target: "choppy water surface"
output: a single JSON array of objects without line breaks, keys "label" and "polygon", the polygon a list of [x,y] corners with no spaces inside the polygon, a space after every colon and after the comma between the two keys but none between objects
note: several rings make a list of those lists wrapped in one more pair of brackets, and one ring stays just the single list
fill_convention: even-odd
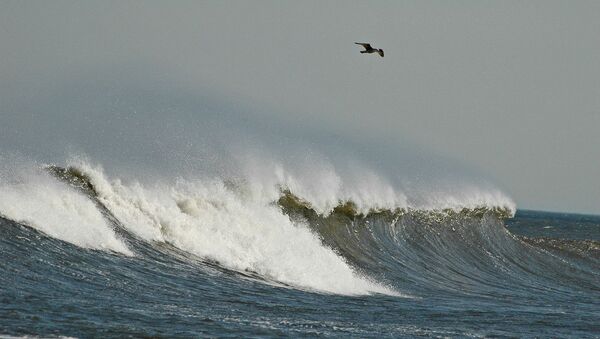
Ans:
[{"label": "choppy water surface", "polygon": [[126,336],[336,336],[375,337],[421,336],[443,337],[528,336],[592,337],[600,335],[600,217],[520,211],[514,215],[514,205],[506,198],[492,199],[425,207],[394,198],[389,205],[354,199],[316,199],[293,185],[279,185],[276,193],[254,195],[251,183],[222,180],[178,180],[173,183],[144,184],[112,178],[92,166],[81,164],[68,168],[48,167],[28,173],[3,177],[0,187],[0,334],[85,337]]}]

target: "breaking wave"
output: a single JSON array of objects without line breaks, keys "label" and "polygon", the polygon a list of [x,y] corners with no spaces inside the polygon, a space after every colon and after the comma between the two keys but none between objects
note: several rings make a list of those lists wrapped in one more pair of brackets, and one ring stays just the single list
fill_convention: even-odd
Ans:
[{"label": "breaking wave", "polygon": [[332,194],[324,199],[313,199],[316,190],[303,188],[292,176],[274,173],[276,180],[254,180],[250,177],[174,178],[164,179],[108,176],[100,165],[92,165],[88,160],[76,158],[65,166],[28,164],[28,169],[3,170],[1,185],[0,210],[2,217],[36,229],[48,235],[84,248],[105,250],[124,255],[144,256],[144,246],[160,250],[167,246],[192,256],[201,262],[267,283],[319,292],[352,295],[379,293],[400,296],[410,296],[428,290],[444,290],[448,293],[497,294],[507,293],[503,286],[511,284],[510,293],[528,294],[532,285],[538,289],[558,289],[572,285],[573,271],[577,271],[578,288],[595,290],[598,277],[598,242],[556,241],[513,236],[504,225],[503,220],[514,215],[515,207],[511,200],[497,191],[480,192],[460,205],[456,196],[431,198],[439,204],[427,209],[410,203],[411,199],[396,189],[387,188],[389,199],[369,202],[371,192],[360,196],[360,190],[350,190],[348,183],[338,182],[339,191],[353,194]]},{"label": "breaking wave", "polygon": [[[52,236],[85,248],[108,250],[127,255],[133,254],[128,248],[117,236],[109,222],[103,217],[94,202],[69,185],[58,181],[47,172],[24,160],[0,158],[4,167],[0,171],[0,216],[29,226]],[[8,162],[14,164],[7,167]]]}]

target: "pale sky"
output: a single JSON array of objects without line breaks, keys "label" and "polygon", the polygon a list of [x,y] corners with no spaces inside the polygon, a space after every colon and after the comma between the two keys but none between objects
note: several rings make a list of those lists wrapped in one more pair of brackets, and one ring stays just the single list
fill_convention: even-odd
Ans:
[{"label": "pale sky", "polygon": [[[523,208],[560,211],[600,213],[600,1],[298,1],[212,2],[190,1],[5,1],[0,1],[0,148],[45,154],[49,152],[48,140],[67,131],[85,143],[84,125],[106,126],[121,113],[86,112],[82,107],[100,107],[88,91],[106,89],[114,110],[120,112],[118,86],[171,93],[170,99],[195,95],[242,110],[254,111],[263,119],[276,119],[288,125],[323,130],[361,142],[376,142],[399,147],[408,142],[487,174]],[[385,57],[361,54],[354,41],[367,42],[385,50]],[[193,123],[194,115],[171,113],[182,124]],[[127,131],[107,131],[117,137]]]}]

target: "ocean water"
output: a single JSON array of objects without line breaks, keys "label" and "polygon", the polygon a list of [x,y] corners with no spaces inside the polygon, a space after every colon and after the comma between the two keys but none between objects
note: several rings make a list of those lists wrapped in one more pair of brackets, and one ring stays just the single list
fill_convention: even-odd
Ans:
[{"label": "ocean water", "polygon": [[600,337],[600,217],[517,210],[512,200],[498,190],[468,188],[458,195],[431,191],[418,197],[394,188],[381,176],[368,172],[355,176],[351,186],[346,178],[329,171],[310,168],[303,176],[277,165],[268,176],[173,178],[167,180],[145,177],[109,175],[102,167],[80,159],[59,165],[31,164],[12,166],[4,159],[0,177],[0,335],[54,337],[279,337],[283,336],[366,337]]}]

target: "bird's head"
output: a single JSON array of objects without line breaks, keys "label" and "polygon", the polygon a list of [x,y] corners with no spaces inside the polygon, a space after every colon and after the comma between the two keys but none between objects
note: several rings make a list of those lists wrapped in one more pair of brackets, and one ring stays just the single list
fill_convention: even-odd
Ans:
[{"label": "bird's head", "polygon": [[379,48],[378,53],[381,57],[384,57],[384,51],[381,49],[380,50]]}]

